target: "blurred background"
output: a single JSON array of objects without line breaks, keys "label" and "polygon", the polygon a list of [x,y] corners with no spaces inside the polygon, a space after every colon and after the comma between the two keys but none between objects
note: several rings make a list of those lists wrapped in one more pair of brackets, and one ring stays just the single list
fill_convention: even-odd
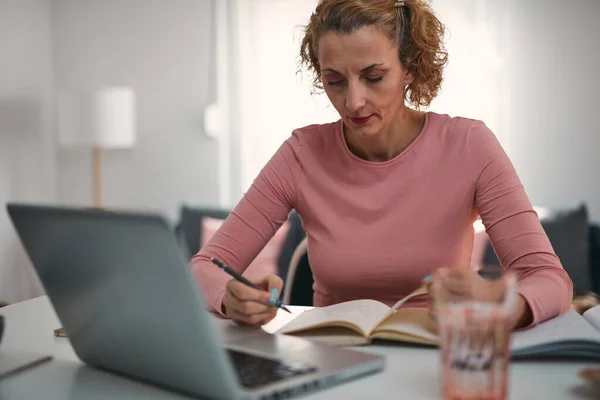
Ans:
[{"label": "blurred background", "polygon": [[[297,57],[302,30],[317,0],[0,0],[0,204],[0,301],[16,302],[40,295],[42,290],[4,209],[5,202],[16,201],[85,206],[95,204],[94,187],[100,185],[102,207],[159,211],[176,225],[182,205],[228,209],[237,202],[267,160],[296,127],[337,120],[336,114],[323,95],[310,95],[310,77],[298,72]],[[429,107],[432,111],[481,119],[494,131],[515,165],[533,205],[564,210],[584,204],[590,220],[600,221],[600,132],[598,121],[600,113],[600,23],[600,0],[433,0],[432,5],[447,28],[447,47],[450,59],[441,96]],[[90,115],[72,108],[90,103]],[[120,121],[115,129],[111,115]],[[73,121],[73,115],[88,119]]]}]

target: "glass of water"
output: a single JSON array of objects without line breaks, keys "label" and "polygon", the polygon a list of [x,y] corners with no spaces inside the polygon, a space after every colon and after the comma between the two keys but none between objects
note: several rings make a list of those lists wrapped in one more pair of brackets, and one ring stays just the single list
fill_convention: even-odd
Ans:
[{"label": "glass of water", "polygon": [[508,388],[508,372],[510,360],[510,338],[514,314],[514,305],[516,298],[516,279],[512,276],[504,276],[505,285],[505,294],[502,301],[497,303],[469,300],[440,304],[438,316],[442,373],[442,389],[447,400],[502,400],[507,398]]}]

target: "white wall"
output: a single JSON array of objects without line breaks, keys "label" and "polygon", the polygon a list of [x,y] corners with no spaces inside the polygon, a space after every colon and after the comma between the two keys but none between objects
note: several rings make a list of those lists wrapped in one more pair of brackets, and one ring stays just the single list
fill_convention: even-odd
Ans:
[{"label": "white wall", "polygon": [[[211,2],[206,0],[53,0],[53,8],[56,90],[86,90],[108,85],[132,86],[137,95],[138,129],[137,146],[133,150],[108,151],[103,154],[104,190],[104,205],[108,207],[143,208],[163,211],[173,218],[182,201],[198,204],[218,204],[217,169],[217,143],[203,134],[202,111],[214,94],[211,73]],[[91,151],[62,149],[58,153],[57,193],[59,202],[86,205],[91,204]]]},{"label": "white wall", "polygon": [[[211,0],[0,0],[0,203],[20,201],[84,205],[91,205],[91,151],[57,148],[54,129],[55,94],[63,90],[87,90],[109,85],[131,86],[136,91],[138,119],[138,143],[132,151],[106,152],[103,157],[104,177],[104,204],[109,207],[159,210],[174,220],[180,203],[215,205],[218,201],[217,178],[217,143],[203,134],[203,110],[214,95],[211,34]],[[3,208],[0,212],[0,301],[14,302],[40,295],[42,289]]]},{"label": "white wall", "polygon": [[533,203],[553,207],[568,207],[583,201],[587,203],[594,219],[600,220],[600,127],[598,120],[600,114],[600,46],[598,42],[600,38],[600,2],[596,0],[580,0],[567,2],[556,0],[530,0],[526,1],[512,1],[511,16],[513,23],[512,44],[509,64],[510,100],[510,155]]},{"label": "white wall", "polygon": [[0,301],[15,302],[39,295],[42,291],[36,276],[7,216],[4,206],[7,201],[21,201],[52,202],[55,197],[55,155],[52,132],[52,71],[51,14],[50,0],[0,0],[0,211]]}]

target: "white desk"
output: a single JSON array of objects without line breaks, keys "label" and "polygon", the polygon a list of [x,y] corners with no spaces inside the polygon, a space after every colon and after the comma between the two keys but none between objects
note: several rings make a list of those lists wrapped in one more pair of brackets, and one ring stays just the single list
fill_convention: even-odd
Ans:
[{"label": "white desk", "polygon": [[[42,399],[46,400],[83,399],[185,399],[180,395],[85,366],[78,360],[67,338],[55,338],[52,331],[60,325],[47,297],[41,297],[0,309],[0,314],[4,315],[7,321],[5,336],[0,347],[2,351],[31,351],[56,357],[52,361],[0,381],[0,399]],[[383,372],[363,378],[304,397],[308,399],[419,399],[440,399],[438,361],[438,355],[436,350],[390,344],[365,347],[359,350],[380,353],[387,356],[387,365]],[[600,391],[584,383],[577,375],[578,368],[595,365],[583,362],[514,362],[511,367],[510,389],[511,399],[561,399],[600,399]],[[238,327],[229,321],[219,319],[218,324],[229,341],[235,336],[248,334],[248,330]]]}]

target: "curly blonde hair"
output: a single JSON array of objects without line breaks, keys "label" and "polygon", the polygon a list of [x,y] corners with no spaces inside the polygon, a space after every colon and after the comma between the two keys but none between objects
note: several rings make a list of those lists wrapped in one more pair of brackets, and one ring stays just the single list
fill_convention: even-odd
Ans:
[{"label": "curly blonde hair", "polygon": [[305,28],[300,50],[300,64],[313,73],[313,88],[320,92],[323,88],[318,55],[318,41],[323,34],[332,31],[349,35],[364,26],[375,26],[386,33],[398,48],[399,60],[414,77],[414,81],[405,88],[404,99],[418,109],[422,106],[428,106],[439,92],[443,79],[443,70],[448,60],[448,55],[443,42],[445,28],[435,15],[428,2],[424,0],[404,0],[400,6],[395,6],[396,0],[321,0]]}]

